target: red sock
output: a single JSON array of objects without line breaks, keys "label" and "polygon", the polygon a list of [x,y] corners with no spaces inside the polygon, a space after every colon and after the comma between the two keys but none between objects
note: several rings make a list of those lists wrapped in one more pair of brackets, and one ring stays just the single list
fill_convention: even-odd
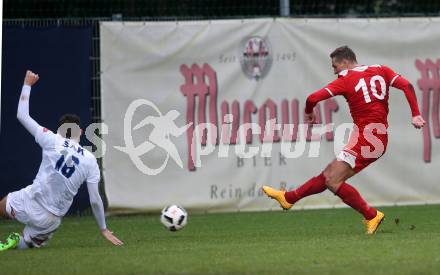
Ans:
[{"label": "red sock", "polygon": [[338,196],[342,199],[344,203],[348,205],[363,215],[366,220],[368,220],[372,219],[376,216],[377,212],[376,209],[369,207],[368,205],[357,190],[352,186],[344,182],[341,185],[337,191],[336,194]]},{"label": "red sock", "polygon": [[327,188],[325,184],[325,179],[322,173],[321,174],[317,176],[312,178],[296,189],[285,193],[285,199],[290,203],[294,203],[303,198],[314,194],[320,193],[326,190]]}]

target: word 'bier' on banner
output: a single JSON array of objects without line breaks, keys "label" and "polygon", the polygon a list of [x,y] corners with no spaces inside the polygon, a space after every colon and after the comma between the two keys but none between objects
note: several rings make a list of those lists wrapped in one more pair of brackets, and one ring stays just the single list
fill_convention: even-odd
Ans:
[{"label": "word 'bier' on banner", "polygon": [[[307,96],[334,79],[328,54],[337,47],[347,43],[354,50],[361,64],[385,64],[413,83],[427,126],[421,132],[411,127],[411,112],[403,94],[394,88],[390,89],[389,140],[386,154],[349,182],[358,186],[364,197],[373,205],[440,203],[439,169],[432,169],[440,164],[440,131],[439,118],[440,96],[439,75],[440,61],[436,45],[430,37],[440,37],[440,19],[375,19],[261,19],[184,22],[177,24],[173,22],[101,22],[102,116],[109,129],[104,138],[107,149],[103,159],[105,184],[110,210],[158,211],[165,205],[178,203],[188,209],[216,211],[259,210],[278,209],[272,200],[263,199],[261,185],[294,188],[321,172],[340,150],[349,137],[351,118],[345,100],[335,96],[314,108],[319,126],[304,126],[304,108]],[[334,207],[343,205],[338,198],[327,192],[319,197],[310,197],[300,202],[296,208]],[[397,35],[414,37],[403,44],[392,38]],[[417,177],[424,174],[423,182]],[[365,43],[366,36],[372,43]],[[389,49],[395,49],[392,56]]]}]

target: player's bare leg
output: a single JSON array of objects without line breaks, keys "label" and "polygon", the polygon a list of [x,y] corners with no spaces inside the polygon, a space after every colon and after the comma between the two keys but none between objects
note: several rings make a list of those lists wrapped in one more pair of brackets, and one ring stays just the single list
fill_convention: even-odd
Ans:
[{"label": "player's bare leg", "polygon": [[353,208],[364,216],[364,222],[366,226],[366,234],[374,234],[384,218],[384,214],[369,206],[355,188],[347,183],[346,180],[357,174],[348,163],[338,160],[333,160],[326,168],[323,173],[325,178],[325,183],[328,189],[341,198],[343,202]]},{"label": "player's bare leg", "polygon": [[329,190],[336,194],[341,185],[347,180],[356,174],[354,170],[353,170],[348,163],[334,159],[324,170],[323,173],[325,180],[325,184]]},{"label": "player's bare leg", "polygon": [[6,218],[8,218],[8,215],[6,211],[6,202],[7,196],[4,197],[4,198],[0,200],[0,216]]}]

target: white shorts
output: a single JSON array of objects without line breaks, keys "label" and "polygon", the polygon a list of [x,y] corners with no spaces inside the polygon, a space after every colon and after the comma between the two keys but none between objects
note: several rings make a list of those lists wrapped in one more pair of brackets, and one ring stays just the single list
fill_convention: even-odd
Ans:
[{"label": "white shorts", "polygon": [[23,236],[25,241],[29,246],[38,247],[44,246],[52,236],[54,231],[61,225],[61,217],[56,216],[44,208],[37,202],[33,198],[32,194],[30,191],[30,186],[27,187],[15,192],[9,193],[6,200],[6,211],[11,218],[25,224],[25,227],[23,231]]}]

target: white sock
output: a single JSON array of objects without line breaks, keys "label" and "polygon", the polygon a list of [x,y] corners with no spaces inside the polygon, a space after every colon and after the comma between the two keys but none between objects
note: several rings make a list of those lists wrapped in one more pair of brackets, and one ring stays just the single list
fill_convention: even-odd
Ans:
[{"label": "white sock", "polygon": [[23,236],[20,235],[20,240],[17,246],[17,249],[28,249],[29,247],[25,241]]}]

